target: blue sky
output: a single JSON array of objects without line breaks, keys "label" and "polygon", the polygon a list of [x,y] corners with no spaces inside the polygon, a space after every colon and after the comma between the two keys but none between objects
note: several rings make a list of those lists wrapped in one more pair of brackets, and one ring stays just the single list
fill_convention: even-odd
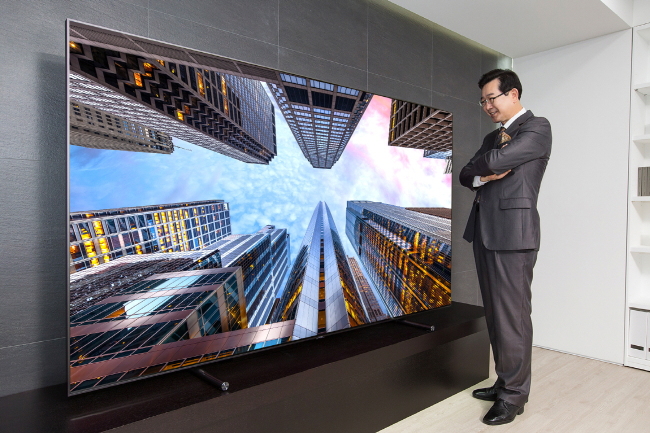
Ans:
[{"label": "blue sky", "polygon": [[444,175],[445,161],[422,158],[422,150],[388,147],[387,142],[390,99],[375,96],[371,102],[339,161],[330,170],[314,169],[305,159],[284,119],[276,106],[277,155],[269,165],[247,164],[180,140],[174,140],[179,147],[170,155],[104,150],[70,146],[70,211],[78,211],[204,200],[222,199],[230,204],[233,233],[252,233],[267,224],[289,229],[293,259],[301,242],[316,204],[324,200],[329,207],[348,253],[353,252],[345,235],[345,209],[347,200],[371,200],[402,206],[431,207],[451,207],[451,175]]}]

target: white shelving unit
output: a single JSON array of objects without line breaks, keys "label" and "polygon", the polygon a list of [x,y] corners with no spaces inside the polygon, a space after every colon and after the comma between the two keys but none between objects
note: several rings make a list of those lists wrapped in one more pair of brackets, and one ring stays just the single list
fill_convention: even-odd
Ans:
[{"label": "white shelving unit", "polygon": [[650,196],[638,196],[638,167],[650,167],[650,25],[634,27],[633,33],[632,77],[630,123],[629,178],[628,229],[625,338],[625,365],[650,371],[650,200]]}]

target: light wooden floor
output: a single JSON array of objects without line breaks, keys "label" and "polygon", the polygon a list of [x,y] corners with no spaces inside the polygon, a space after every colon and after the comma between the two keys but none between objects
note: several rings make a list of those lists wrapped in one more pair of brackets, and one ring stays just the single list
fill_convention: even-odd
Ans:
[{"label": "light wooden floor", "polygon": [[512,423],[500,426],[487,426],[480,421],[492,403],[471,398],[471,392],[474,388],[490,386],[495,382],[493,377],[380,431],[386,433],[459,432],[463,433],[482,432],[565,432],[570,433],[591,432],[621,432],[632,433],[650,432],[650,372],[639,370],[539,348],[533,348],[532,383],[531,396],[523,414],[518,416]]}]

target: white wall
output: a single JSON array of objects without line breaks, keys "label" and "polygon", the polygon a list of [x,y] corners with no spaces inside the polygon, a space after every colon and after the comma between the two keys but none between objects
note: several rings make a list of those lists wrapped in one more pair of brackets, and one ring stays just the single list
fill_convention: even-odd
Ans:
[{"label": "white wall", "polygon": [[646,0],[635,0],[634,3],[633,18],[634,18],[633,22],[634,26],[645,24],[650,22],[650,1]]},{"label": "white wall", "polygon": [[635,4],[635,0],[600,0],[607,6],[630,26],[634,25],[633,24],[634,8]]},{"label": "white wall", "polygon": [[514,59],[514,69],[520,76],[523,85],[522,104],[536,114],[548,118],[552,126],[553,150],[540,193],[539,207],[542,224],[542,241],[533,283],[533,316],[535,345],[622,364],[624,353],[624,328],[629,116],[632,29],[615,33],[532,55]]}]

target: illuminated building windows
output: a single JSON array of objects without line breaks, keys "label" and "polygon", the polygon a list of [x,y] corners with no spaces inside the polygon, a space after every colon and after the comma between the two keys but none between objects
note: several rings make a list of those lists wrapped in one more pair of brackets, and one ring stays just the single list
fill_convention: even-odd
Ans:
[{"label": "illuminated building windows", "polygon": [[[195,245],[187,240],[199,236],[199,232],[192,233],[192,228],[197,222],[189,215],[204,214],[205,245],[210,244],[230,234],[229,212],[225,210],[215,211],[219,209],[225,209],[225,203],[219,202],[209,206],[207,215],[205,205],[198,206],[191,202],[185,204],[113,209],[96,214],[86,212],[72,213],[70,226],[71,240],[71,260],[76,263],[71,267],[71,273],[91,266],[90,255],[98,250],[106,257],[111,254],[116,255],[143,254],[159,251],[159,244],[167,251],[182,251],[201,248],[204,245]],[[162,207],[170,210],[160,212],[152,212]],[[96,265],[101,265],[106,259],[95,261]],[[83,241],[91,241],[89,245],[84,245]],[[208,224],[208,217],[212,222]],[[82,253],[82,260],[78,257]]]},{"label": "illuminated building windows", "polygon": [[[139,121],[146,125],[209,149],[248,163],[259,163],[266,164],[275,156],[276,150],[274,127],[273,108],[260,83],[249,79],[222,74],[173,62],[169,62],[83,45],[88,42],[74,41],[79,49],[72,49],[70,83],[72,100],[83,102],[120,116]],[[235,125],[239,128],[237,134],[228,134],[229,128]],[[150,149],[159,150],[160,145],[154,144]],[[210,127],[209,122],[215,122],[219,127]]]},{"label": "illuminated building windows", "polygon": [[436,216],[430,212],[414,211],[381,203],[349,201],[346,213],[346,234],[356,250],[364,267],[374,284],[391,317],[450,304],[451,252],[450,219]]},{"label": "illuminated building windows", "polygon": [[[282,296],[272,317],[272,321],[296,320],[293,337],[295,339],[315,335],[320,332],[326,332],[358,325],[367,321],[358,293],[335,226],[328,208],[324,202],[319,202],[313,214],[299,252],[290,273]],[[318,281],[309,276],[311,270],[318,270]]]}]

